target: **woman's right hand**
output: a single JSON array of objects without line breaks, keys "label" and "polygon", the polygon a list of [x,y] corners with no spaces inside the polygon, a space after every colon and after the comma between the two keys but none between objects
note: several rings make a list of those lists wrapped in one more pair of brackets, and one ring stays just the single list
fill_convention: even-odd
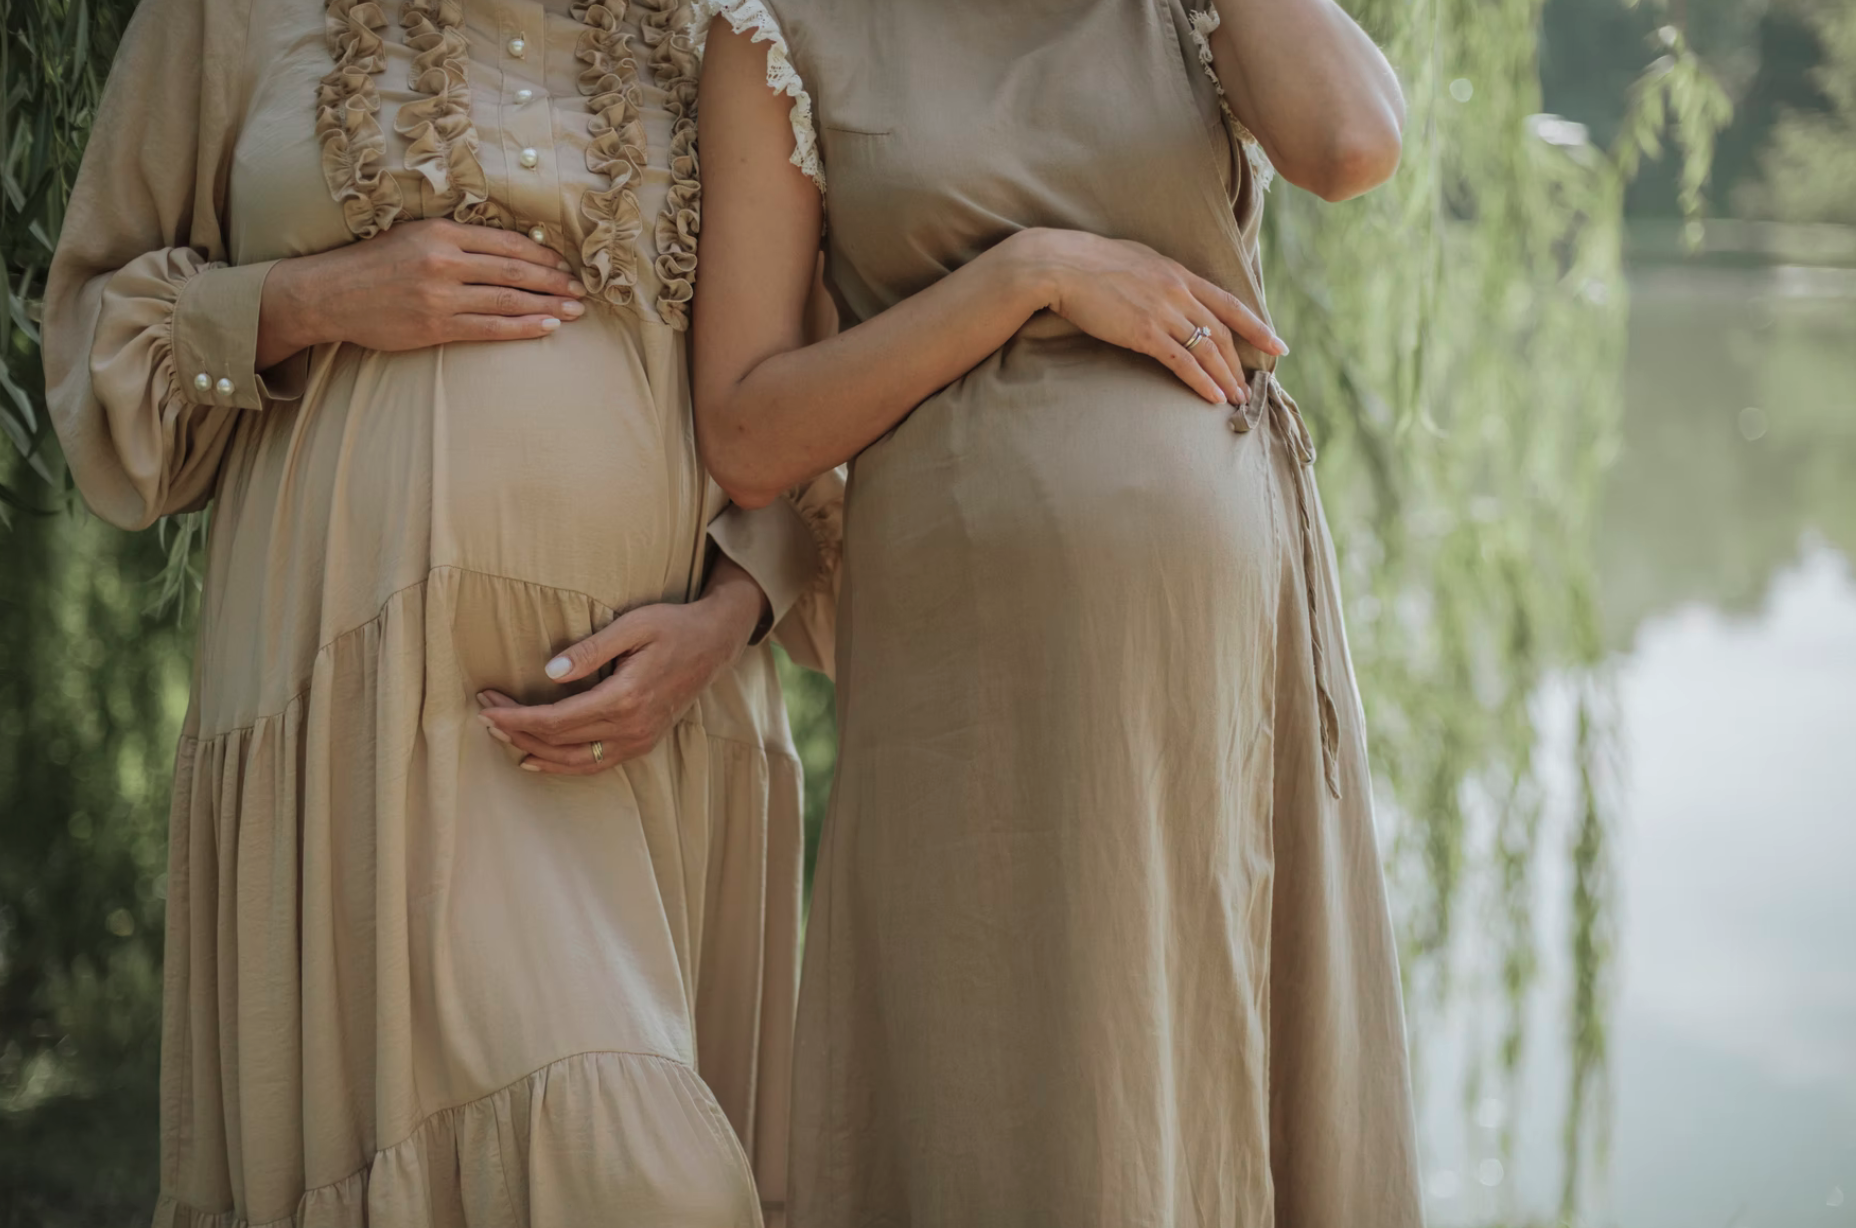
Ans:
[{"label": "woman's right hand", "polygon": [[[1141,243],[1064,230],[1025,231],[1008,242],[1021,244],[1019,258],[1031,261],[1046,280],[1049,309],[1097,339],[1156,358],[1209,402],[1242,402],[1249,396],[1233,338],[1241,337],[1264,353],[1282,356],[1289,350],[1271,328],[1235,296]],[[1185,344],[1200,326],[1208,330],[1210,344],[1202,342],[1188,349]]]},{"label": "woman's right hand", "polygon": [[569,267],[557,253],[516,232],[435,219],[401,223],[374,237],[320,254],[279,261],[264,283],[257,366],[264,370],[302,350],[323,343],[350,342],[380,351],[412,350],[458,341],[516,340],[543,336],[584,314],[584,287],[570,277]]}]

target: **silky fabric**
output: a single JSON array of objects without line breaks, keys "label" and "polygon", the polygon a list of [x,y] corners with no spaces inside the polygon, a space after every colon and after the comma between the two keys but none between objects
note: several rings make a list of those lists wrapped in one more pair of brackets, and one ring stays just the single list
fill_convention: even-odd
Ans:
[{"label": "silky fabric", "polygon": [[[99,513],[130,528],[213,500],[192,700],[177,758],[169,860],[157,1224],[550,1228],[602,1223],[741,1228],[781,1203],[800,898],[801,780],[768,646],[753,646],[646,756],[587,779],[532,774],[477,721],[476,692],[494,687],[530,704],[568,695],[542,673],[549,656],[639,605],[694,597],[715,539],[741,559],[814,652],[828,630],[834,505],[828,488],[753,514],[732,512],[696,459],[683,333],[694,262],[693,53],[686,6],[543,3],[145,0],[130,26],[78,180],[47,299],[46,348],[52,407],[77,483]],[[543,339],[382,353],[358,344],[325,345],[270,372],[255,369],[259,307],[272,260],[328,250],[424,216],[535,232],[589,286],[589,312]]]},{"label": "silky fabric", "polygon": [[[1396,956],[1376,849],[1363,718],[1346,649],[1335,566],[1301,417],[1264,355],[1242,346],[1254,399],[1243,412],[1210,406],[1152,359],[1102,343],[1045,313],[855,458],[847,497],[838,653],[841,750],[808,923],[795,1074],[790,1215],[798,1227],[1402,1228],[1422,1219]],[[1211,17],[1170,0],[744,0],[721,8],[791,60],[816,126],[827,221],[827,278],[848,327],[877,315],[1025,227],[1059,227],[1143,242],[1222,286],[1267,317],[1258,250],[1261,180],[1199,51]]]}]

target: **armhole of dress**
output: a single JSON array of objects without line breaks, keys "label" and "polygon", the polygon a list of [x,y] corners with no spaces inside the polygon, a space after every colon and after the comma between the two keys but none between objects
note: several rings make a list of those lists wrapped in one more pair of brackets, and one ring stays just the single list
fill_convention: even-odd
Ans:
[{"label": "armhole of dress", "polygon": [[710,23],[717,15],[726,18],[735,33],[751,33],[753,43],[767,42],[767,85],[776,93],[791,98],[790,122],[796,145],[790,161],[814,183],[822,195],[827,189],[813,119],[813,102],[790,58],[790,49],[778,21],[761,0],[700,0],[695,4],[692,37],[699,49],[703,46]]},{"label": "armhole of dress", "polygon": [[1210,36],[1221,24],[1221,15],[1215,7],[1189,13],[1192,36],[1203,71],[1213,83],[1224,122],[1232,138],[1240,147],[1259,189],[1266,192],[1275,176],[1274,168],[1255,136],[1230,108],[1224,88],[1216,70]]}]

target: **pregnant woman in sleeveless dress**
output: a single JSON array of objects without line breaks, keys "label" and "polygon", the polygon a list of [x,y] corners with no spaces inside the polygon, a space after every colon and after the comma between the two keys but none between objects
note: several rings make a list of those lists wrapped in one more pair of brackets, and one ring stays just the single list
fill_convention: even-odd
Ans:
[{"label": "pregnant woman in sleeveless dress", "polygon": [[[695,231],[694,100],[698,68],[687,3],[600,0],[143,0],[125,39],[72,201],[48,295],[45,337],[51,402],[76,482],[98,513],[130,527],[213,500],[193,698],[177,760],[167,897],[159,1228],[414,1226],[748,1228],[761,1222],[753,1176],[779,1201],[800,903],[800,777],[768,647],[747,647],[758,617],[807,627],[831,520],[829,484],[749,515],[731,514],[695,455],[684,357]],[[741,563],[711,560],[712,535]]]},{"label": "pregnant woman in sleeveless dress", "polygon": [[[1366,745],[1307,430],[1275,367],[1284,350],[1268,327],[1256,237],[1270,168],[1331,199],[1363,191],[1392,173],[1403,109],[1395,79],[1370,40],[1328,0],[725,0],[709,33],[700,108],[705,178],[704,287],[696,306],[698,432],[713,473],[741,504],[761,504],[792,482],[851,458],[838,653],[842,749],[808,928],[796,1063],[791,1212],[800,1227],[1403,1228],[1421,1219],[1396,959],[1374,839]],[[805,346],[801,310],[821,226],[843,332]]]}]

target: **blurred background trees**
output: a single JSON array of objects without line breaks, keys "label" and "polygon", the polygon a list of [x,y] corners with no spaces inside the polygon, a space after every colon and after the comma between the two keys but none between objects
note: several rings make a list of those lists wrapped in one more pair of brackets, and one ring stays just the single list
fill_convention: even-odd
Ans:
[{"label": "blurred background trees", "polygon": [[[1277,184],[1266,224],[1272,309],[1296,351],[1284,374],[1315,420],[1323,487],[1342,558],[1352,644],[1371,726],[1384,834],[1417,1030],[1467,977],[1497,982],[1509,1009],[1471,1061],[1470,1079],[1511,1077],[1524,1047],[1540,937],[1532,909],[1543,861],[1564,867],[1567,927],[1550,935],[1578,971],[1557,1037],[1570,1056],[1562,1203],[1570,1216],[1583,1158],[1602,1137],[1611,896],[1608,857],[1615,807],[1604,636],[1594,594],[1599,485],[1619,446],[1626,219],[1663,220],[1684,243],[1706,244],[1705,216],[1856,223],[1856,3],[1833,0],[1351,0],[1399,67],[1412,103],[1405,166],[1389,188],[1335,208]],[[0,742],[0,1226],[142,1224],[153,1202],[160,945],[169,763],[186,696],[193,527],[127,536],[87,516],[69,485],[44,415],[35,310],[90,117],[131,0],[8,0],[0,49],[0,241],[6,266],[0,322]],[[808,828],[817,837],[834,750],[828,683],[788,669],[789,700],[809,780]],[[1539,693],[1556,685],[1574,696],[1578,730],[1563,765],[1542,764]],[[1452,939],[1467,922],[1499,935],[1491,965],[1464,966]],[[1542,776],[1563,771],[1579,783],[1570,801],[1555,802]]]}]

